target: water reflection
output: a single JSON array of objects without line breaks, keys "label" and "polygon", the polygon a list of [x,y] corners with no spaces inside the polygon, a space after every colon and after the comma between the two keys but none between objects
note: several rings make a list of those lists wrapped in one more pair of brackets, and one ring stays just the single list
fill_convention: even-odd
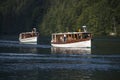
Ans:
[{"label": "water reflection", "polygon": [[37,48],[32,46],[37,46],[37,42],[20,42],[18,43],[25,46],[25,45],[29,46],[27,48],[25,47],[21,47],[19,48],[19,52],[28,53],[28,52],[31,53],[37,53]]},{"label": "water reflection", "polygon": [[56,53],[54,54],[59,53],[60,53],[63,54],[61,53],[66,54],[91,54],[91,48],[65,48],[55,47],[51,47],[51,53]]},{"label": "water reflection", "polygon": [[37,53],[37,48],[35,47],[31,48],[27,48],[21,47],[19,49],[20,54],[21,52],[24,53]]}]

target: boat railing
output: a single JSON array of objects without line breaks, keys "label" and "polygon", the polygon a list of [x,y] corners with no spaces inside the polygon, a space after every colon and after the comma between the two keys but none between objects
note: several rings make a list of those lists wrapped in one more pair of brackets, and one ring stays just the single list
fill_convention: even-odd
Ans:
[{"label": "boat railing", "polygon": [[33,37],[36,37],[40,34],[37,32],[24,32],[26,33],[21,33],[20,36],[21,39]]}]

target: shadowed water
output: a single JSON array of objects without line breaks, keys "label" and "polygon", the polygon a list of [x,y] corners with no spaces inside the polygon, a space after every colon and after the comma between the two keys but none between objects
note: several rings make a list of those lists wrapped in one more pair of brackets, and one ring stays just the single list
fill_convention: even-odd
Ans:
[{"label": "shadowed water", "polygon": [[[120,52],[119,48],[120,44],[120,39],[94,39],[92,42],[92,48],[59,48],[51,47],[51,45],[47,42],[43,42],[46,40],[40,40],[39,44],[22,44],[18,42],[20,41],[6,40],[2,40],[1,38],[0,43],[0,80],[46,80],[120,80],[119,73],[120,75]],[[49,39],[44,38],[47,40]]]}]

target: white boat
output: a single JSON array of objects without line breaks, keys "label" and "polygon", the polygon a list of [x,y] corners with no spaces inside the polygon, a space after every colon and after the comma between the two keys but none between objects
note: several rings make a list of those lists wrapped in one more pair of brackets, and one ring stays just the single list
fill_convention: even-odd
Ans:
[{"label": "white boat", "polygon": [[37,39],[39,34],[38,31],[37,33],[35,28],[34,27],[32,32],[24,32],[19,34],[19,41],[22,43],[37,43]]},{"label": "white boat", "polygon": [[73,32],[59,33],[53,33],[52,36],[51,45],[54,47],[91,47],[91,40],[92,36],[90,32],[86,32],[86,30],[83,31],[85,32]]}]

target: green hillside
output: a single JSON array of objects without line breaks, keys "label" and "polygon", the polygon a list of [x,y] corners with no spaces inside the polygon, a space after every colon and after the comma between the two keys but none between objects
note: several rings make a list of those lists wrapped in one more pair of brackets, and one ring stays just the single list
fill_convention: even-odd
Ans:
[{"label": "green hillside", "polygon": [[41,35],[51,35],[51,33],[56,32],[75,31],[85,25],[87,26],[88,31],[92,32],[95,35],[109,35],[110,32],[117,32],[117,36],[118,34],[120,37],[120,0],[0,0],[0,34],[18,34],[21,32],[25,31],[29,31],[34,27],[36,27],[39,31]]}]

